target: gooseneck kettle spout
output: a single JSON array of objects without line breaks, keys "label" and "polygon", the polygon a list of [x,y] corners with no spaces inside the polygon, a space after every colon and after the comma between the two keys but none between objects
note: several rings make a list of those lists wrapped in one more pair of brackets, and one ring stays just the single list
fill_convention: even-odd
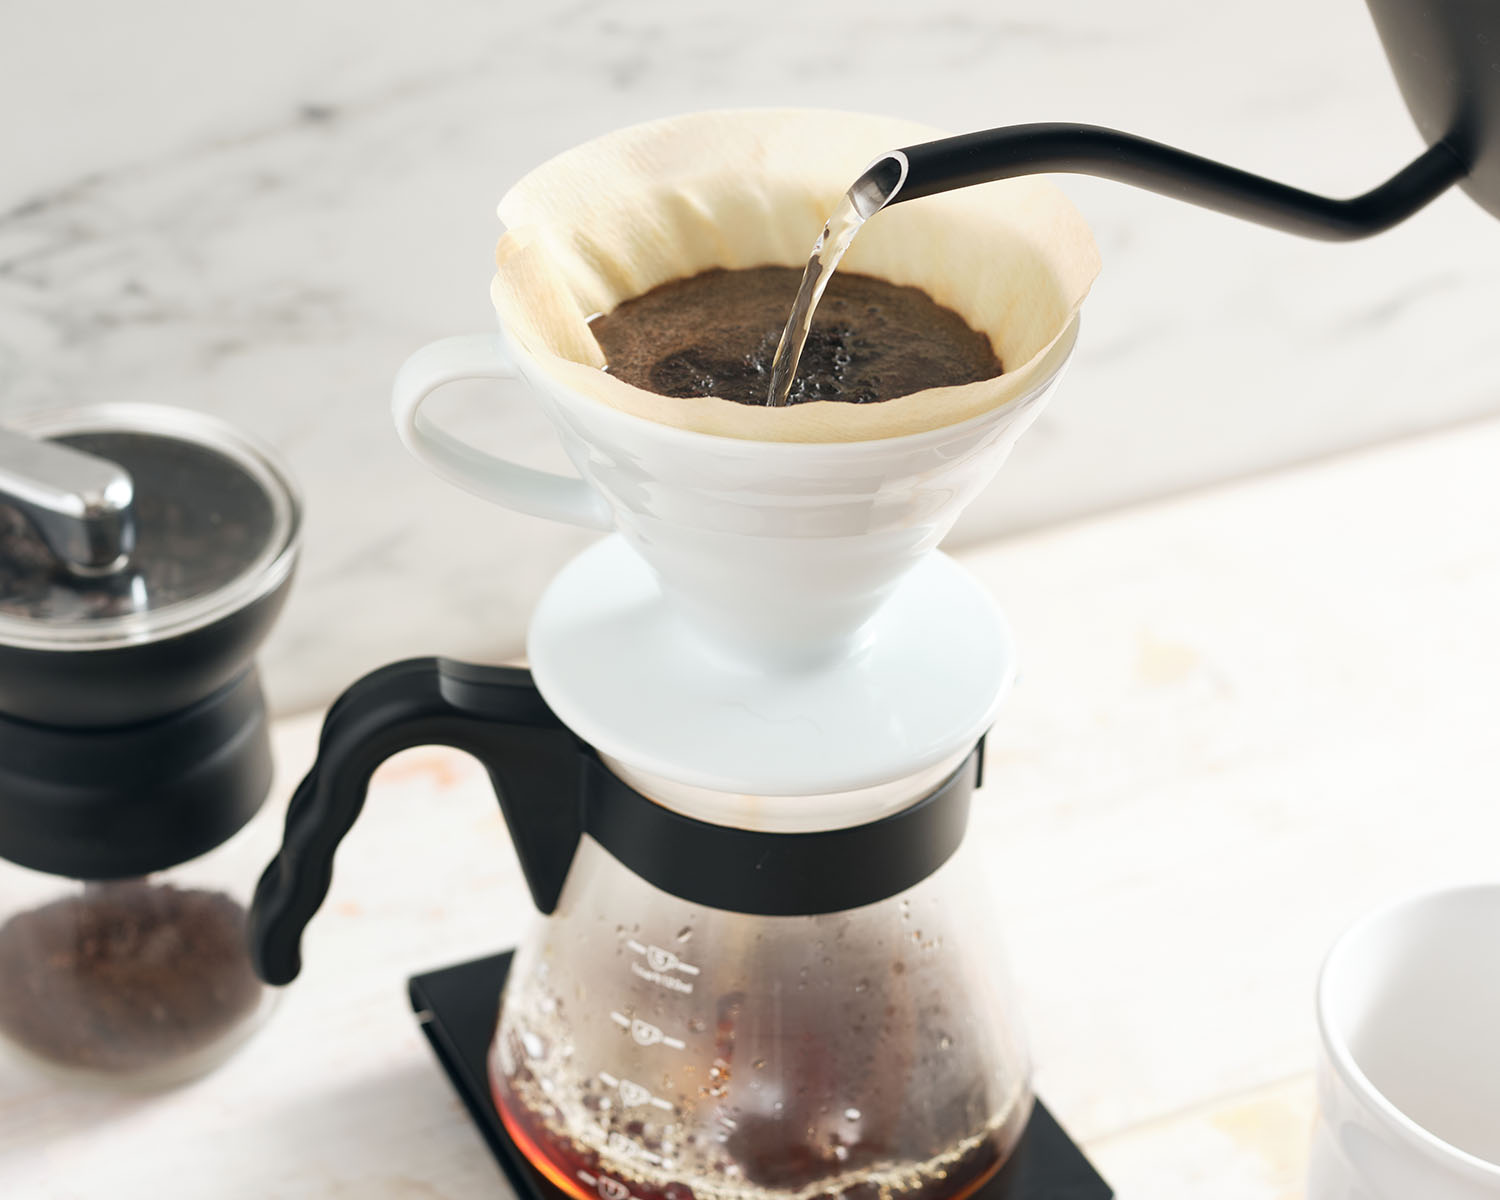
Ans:
[{"label": "gooseneck kettle spout", "polygon": [[1308,192],[1145,138],[1098,126],[1060,123],[1036,123],[999,128],[906,147],[877,162],[873,171],[892,161],[901,178],[886,205],[985,182],[1038,173],[1075,173],[1111,179],[1294,234],[1328,240],[1354,240],[1380,233],[1409,217],[1469,174],[1469,164],[1446,142],[1437,143],[1380,186],[1350,199],[1335,199]]},{"label": "gooseneck kettle spout", "polygon": [[1299,235],[1328,240],[1354,240],[1377,234],[1405,220],[1454,185],[1461,185],[1480,206],[1500,218],[1500,4],[1492,0],[1434,0],[1419,5],[1404,0],[1369,0],[1370,10],[1405,101],[1428,148],[1400,171],[1370,191],[1344,200],[1321,196],[1135,135],[1093,125],[1050,123],[1014,125],[906,147],[875,161],[859,182],[867,210],[989,181],[1039,173],[1074,173],[1106,178]]}]

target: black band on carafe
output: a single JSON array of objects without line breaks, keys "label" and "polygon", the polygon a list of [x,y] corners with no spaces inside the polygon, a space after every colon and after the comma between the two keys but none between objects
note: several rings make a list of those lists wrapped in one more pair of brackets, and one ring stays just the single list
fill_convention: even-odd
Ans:
[{"label": "black band on carafe", "polygon": [[790,833],[752,831],[704,822],[673,811],[631,789],[594,758],[586,792],[585,831],[629,870],[672,896],[708,907],[759,916],[803,916],[850,910],[898,895],[930,876],[956,852],[966,830],[970,797],[978,783],[983,742],[938,789],[901,811],[870,823],[837,829]]}]

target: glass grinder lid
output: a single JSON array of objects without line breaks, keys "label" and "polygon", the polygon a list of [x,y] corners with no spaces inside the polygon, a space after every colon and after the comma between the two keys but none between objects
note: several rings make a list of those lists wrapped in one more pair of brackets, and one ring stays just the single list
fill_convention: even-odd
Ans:
[{"label": "glass grinder lid", "polygon": [[[158,641],[214,623],[261,598],[286,578],[295,557],[301,506],[287,476],[267,451],[230,425],[191,410],[141,405],[103,405],[38,415],[10,426],[13,430],[93,457],[11,453],[10,471],[0,470],[0,644],[39,650],[79,651]],[[90,565],[66,554],[57,527],[82,514],[53,488],[53,512],[44,510],[46,484],[68,483],[59,467],[101,479],[112,465],[127,477],[120,491],[128,505],[123,530],[106,529],[121,552],[115,561]],[[28,463],[51,476],[32,485],[26,477]]]}]

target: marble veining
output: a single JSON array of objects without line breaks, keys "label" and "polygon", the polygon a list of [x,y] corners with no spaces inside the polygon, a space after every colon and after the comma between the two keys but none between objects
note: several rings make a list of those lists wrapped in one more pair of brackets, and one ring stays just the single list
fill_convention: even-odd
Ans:
[{"label": "marble veining", "polygon": [[[363,670],[399,655],[439,652],[495,659],[515,654],[535,595],[586,536],[492,509],[430,479],[400,451],[385,411],[390,377],[405,354],[435,336],[485,328],[494,202],[511,181],[549,154],[620,124],[695,108],[755,104],[829,105],[889,112],[955,128],[1062,118],[1116,125],[1332,193],[1352,194],[1383,178],[1420,149],[1362,7],[1272,0],[1252,8],[1018,0],[1004,6],[871,0],[854,9],[765,0],[746,10],[669,0],[530,6],[461,0],[365,5],[277,0],[235,9],[158,1],[90,12],[32,1],[10,6],[0,47],[0,103],[13,114],[0,181],[0,415],[94,400],[154,401],[210,409],[269,439],[289,457],[308,497],[307,554],[293,600],[264,658],[274,699],[283,711],[321,702]],[[1473,417],[1500,408],[1500,364],[1492,345],[1500,228],[1457,194],[1378,241],[1350,247],[1305,243],[1095,180],[1063,181],[1097,230],[1106,269],[1086,309],[1078,359],[1058,398],[954,536],[962,544]],[[521,396],[477,388],[445,405],[457,426],[536,465],[565,466],[545,426]]]}]

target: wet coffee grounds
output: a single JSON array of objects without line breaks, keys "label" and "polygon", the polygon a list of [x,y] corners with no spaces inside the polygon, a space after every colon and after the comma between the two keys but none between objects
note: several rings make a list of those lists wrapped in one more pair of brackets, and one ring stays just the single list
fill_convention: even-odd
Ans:
[{"label": "wet coffee grounds", "polygon": [[252,972],[245,945],[245,910],[227,894],[133,881],[86,885],[81,893],[17,915],[0,927],[0,1033],[36,1057],[62,1067],[118,1074],[146,1071],[210,1046],[245,1018],[259,1002],[261,985]]},{"label": "wet coffee grounds", "polygon": [[[591,327],[605,353],[609,372],[644,390],[675,397],[713,396],[753,405],[766,404],[776,348],[798,290],[802,269],[767,266],[737,270],[717,269],[663,284],[593,320]],[[961,315],[937,303],[921,289],[896,285],[876,277],[840,271],[834,274],[818,308],[790,396],[790,403],[826,400],[863,404],[883,401],[924,389],[971,383],[1000,375],[1003,369],[986,334],[970,327]]]}]

